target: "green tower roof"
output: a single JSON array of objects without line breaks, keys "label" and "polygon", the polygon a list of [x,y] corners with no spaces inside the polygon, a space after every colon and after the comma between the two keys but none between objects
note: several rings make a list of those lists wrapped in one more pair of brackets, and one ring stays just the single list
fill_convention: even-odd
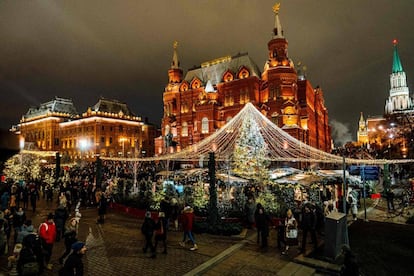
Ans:
[{"label": "green tower roof", "polygon": [[399,56],[397,46],[398,42],[395,38],[393,41],[394,48],[393,55],[393,60],[392,73],[403,72],[403,70],[401,62]]}]

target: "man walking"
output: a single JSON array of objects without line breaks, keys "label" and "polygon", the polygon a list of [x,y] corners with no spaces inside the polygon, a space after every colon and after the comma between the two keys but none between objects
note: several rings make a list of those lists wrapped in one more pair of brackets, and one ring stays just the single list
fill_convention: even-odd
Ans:
[{"label": "man walking", "polygon": [[54,221],[54,217],[53,213],[49,213],[46,221],[40,225],[39,230],[39,235],[42,241],[42,245],[45,252],[45,256],[46,266],[47,269],[52,270],[53,266],[50,262],[50,261],[52,254],[53,246],[56,239],[56,227]]},{"label": "man walking", "polygon": [[310,233],[311,235],[312,242],[315,250],[317,248],[316,227],[316,216],[313,209],[311,204],[310,203],[306,203],[303,208],[302,221],[302,231],[303,229],[302,238],[302,244],[301,253],[305,253],[307,238],[307,234]]}]

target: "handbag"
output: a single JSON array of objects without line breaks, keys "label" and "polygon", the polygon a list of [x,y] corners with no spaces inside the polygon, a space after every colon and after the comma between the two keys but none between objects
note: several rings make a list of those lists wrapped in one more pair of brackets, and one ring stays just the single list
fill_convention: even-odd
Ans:
[{"label": "handbag", "polygon": [[295,227],[294,229],[288,229],[286,233],[286,237],[290,239],[296,239],[298,235],[298,231]]}]

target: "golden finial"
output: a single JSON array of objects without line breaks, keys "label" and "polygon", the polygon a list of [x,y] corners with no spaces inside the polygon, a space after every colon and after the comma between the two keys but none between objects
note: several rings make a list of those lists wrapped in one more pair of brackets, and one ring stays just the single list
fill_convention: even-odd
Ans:
[{"label": "golden finial", "polygon": [[280,7],[280,3],[276,3],[272,8],[274,13],[277,14],[278,14]]},{"label": "golden finial", "polygon": [[177,49],[178,45],[178,41],[174,41],[173,44],[174,49]]}]

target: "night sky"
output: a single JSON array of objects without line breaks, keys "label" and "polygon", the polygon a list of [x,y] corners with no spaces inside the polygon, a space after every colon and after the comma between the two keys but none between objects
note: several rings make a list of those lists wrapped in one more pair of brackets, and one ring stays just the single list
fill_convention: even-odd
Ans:
[{"label": "night sky", "polygon": [[[0,1],[0,127],[7,129],[17,123],[30,106],[36,106],[57,96],[72,99],[80,113],[95,104],[100,96],[127,102],[134,113],[159,125],[162,114],[162,94],[168,79],[167,72],[171,64],[173,40],[179,41],[178,52],[184,74],[190,68],[212,59],[247,51],[262,71],[267,57],[267,46],[274,25],[273,0],[205,0],[168,0],[148,1],[126,0],[118,1],[96,0],[70,0],[64,1],[34,0],[30,1]],[[414,57],[412,53],[414,46],[414,1],[404,0],[316,0],[281,0],[280,20],[289,43],[289,57],[296,63],[300,62],[307,66],[307,77],[315,88],[318,84],[323,89],[331,125],[336,129],[342,129],[340,133],[333,133],[334,138],[340,136],[344,140],[356,140],[356,131],[361,110],[366,115],[382,115],[389,92],[389,77],[392,66],[392,40],[397,37],[400,57],[407,76],[410,92],[414,92]]]}]

